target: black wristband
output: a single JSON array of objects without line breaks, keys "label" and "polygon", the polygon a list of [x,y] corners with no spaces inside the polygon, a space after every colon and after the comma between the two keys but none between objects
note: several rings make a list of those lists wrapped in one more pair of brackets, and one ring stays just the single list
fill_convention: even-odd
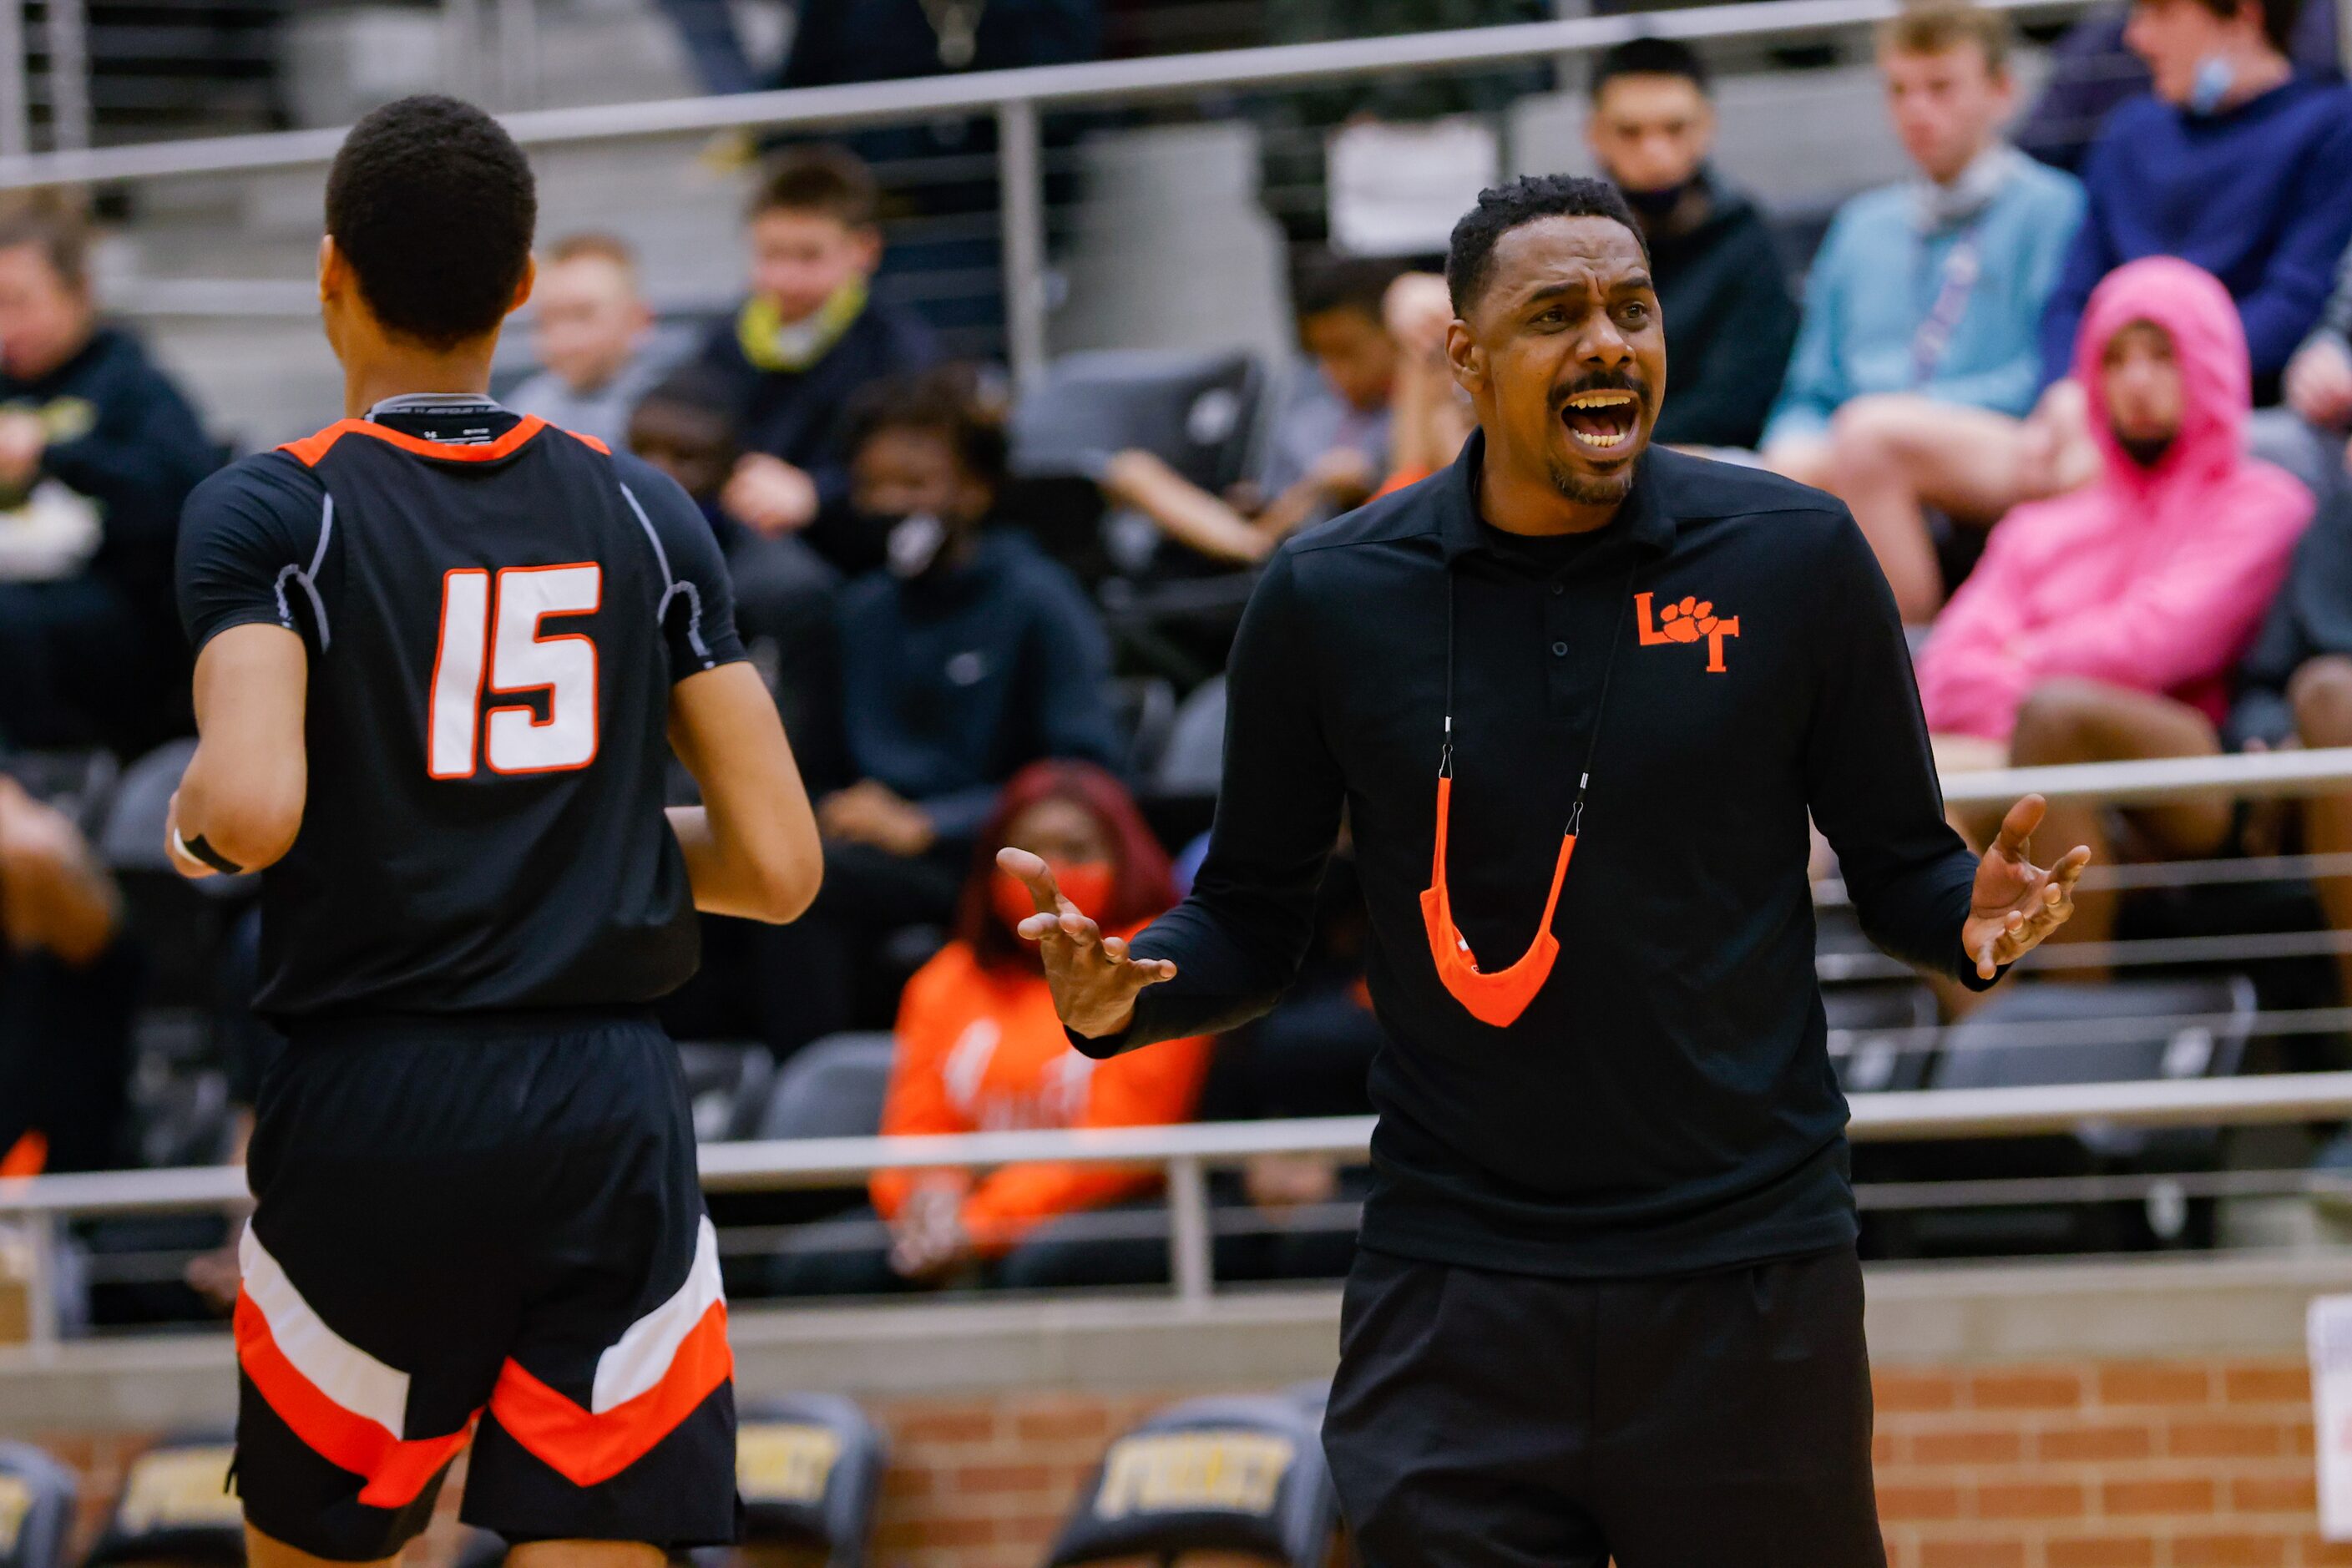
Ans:
[{"label": "black wristband", "polygon": [[224,875],[237,876],[245,873],[245,868],[212,847],[202,835],[198,834],[193,838],[179,837],[180,847],[185,853]]}]

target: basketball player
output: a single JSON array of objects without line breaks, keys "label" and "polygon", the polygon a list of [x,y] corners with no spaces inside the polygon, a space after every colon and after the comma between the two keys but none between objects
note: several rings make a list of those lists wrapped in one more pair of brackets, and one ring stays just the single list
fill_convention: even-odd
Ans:
[{"label": "basketball player", "polygon": [[1664,331],[1640,225],[1612,185],[1556,176],[1488,190],[1453,232],[1447,358],[1479,422],[1454,468],[1286,543],[1254,593],[1231,659],[1225,773],[1211,847],[1189,900],[1131,942],[1104,937],[1033,856],[1005,851],[1039,910],[1025,921],[1077,1046],[1092,1056],[1234,1026],[1264,1010],[1294,976],[1312,930],[1317,885],[1346,808],[1372,931],[1370,984],[1388,1041],[1371,1068],[1374,1170],[1323,1437],[1366,1568],[1885,1568],[1872,1489],[1870,1396],[1843,1099],[1826,1051],[1807,869],[1810,815],[1835,847],[1863,926],[1886,950],[1980,987],[2059,926],[2087,851],[2032,863],[2040,799],[2017,804],[1980,862],[1946,825],[1901,626],[1886,581],[1843,504],[1776,476],[1647,447],[1667,382]]},{"label": "basketball player", "polygon": [[[188,876],[262,871],[262,1010],[291,1040],[260,1092],[235,1326],[242,1383],[236,1469],[255,1566],[389,1560],[425,1524],[450,1459],[475,1438],[462,1517],[506,1537],[522,1565],[659,1564],[669,1550],[733,1538],[733,1415],[724,1302],[676,1055],[649,1010],[697,964],[696,910],[782,922],[814,897],[821,861],[810,808],[772,700],[739,647],[721,558],[698,509],[651,467],[501,407],[484,395],[501,321],[530,294],[535,186],[522,153],[487,114],[446,98],[409,98],[355,125],[330,172],[319,279],[326,334],[345,372],[345,417],[311,437],[238,463],[202,486],[186,508],[178,570],[202,742],[173,802],[169,842]],[[671,749],[700,784],[704,805],[663,811]]]}]

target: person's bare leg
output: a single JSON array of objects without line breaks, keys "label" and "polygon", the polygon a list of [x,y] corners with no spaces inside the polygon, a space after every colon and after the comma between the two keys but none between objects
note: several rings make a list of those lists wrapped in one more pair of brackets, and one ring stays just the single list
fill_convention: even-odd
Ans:
[{"label": "person's bare leg", "polygon": [[1827,437],[1805,437],[1782,439],[1759,454],[1763,466],[1797,482],[1825,489],[1831,471],[1832,447]]},{"label": "person's bare leg", "polygon": [[[2170,699],[2074,678],[2060,678],[2038,685],[2021,708],[2011,745],[2011,761],[2021,766],[2218,754],[2220,738],[2203,712]],[[2226,841],[2233,814],[2227,799],[2209,799],[2134,810],[2133,822],[2168,855],[2186,857],[2214,854]],[[2045,863],[2079,844],[2091,847],[2094,864],[2115,863],[2105,813],[2096,803],[2053,802],[2032,844],[2037,861]],[[2112,890],[2082,889],[2076,893],[2074,916],[2051,939],[2054,942],[2102,942],[2113,939],[2117,899]]]},{"label": "person's bare leg", "polygon": [[1832,424],[1832,449],[1824,485],[1850,506],[1885,571],[1906,625],[1930,620],[1944,600],[1944,584],[1925,510],[1933,507],[1969,525],[1988,527],[2023,496],[2020,476],[2022,422],[2006,416],[1903,393],[1859,397],[1840,409]]},{"label": "person's bare leg", "polygon": [[570,1540],[534,1542],[511,1548],[505,1560],[509,1568],[663,1568],[668,1559],[663,1549],[643,1542]]},{"label": "person's bare leg", "polygon": [[397,1556],[382,1559],[372,1564],[360,1565],[339,1560],[321,1558],[299,1550],[267,1535],[249,1523],[245,1527],[247,1568],[379,1568],[396,1562]]},{"label": "person's bare leg", "polygon": [[[2314,749],[2352,745],[2352,658],[2327,656],[2307,661],[2297,670],[2289,686],[2301,743]],[[2352,795],[2338,795],[2309,798],[2303,805],[2305,847],[2312,854],[2352,853]],[[2335,876],[2314,879],[2315,890],[2331,928],[2339,932],[2352,931],[2352,878]],[[2338,953],[2336,959],[2345,998],[2352,999],[2352,953]]]}]

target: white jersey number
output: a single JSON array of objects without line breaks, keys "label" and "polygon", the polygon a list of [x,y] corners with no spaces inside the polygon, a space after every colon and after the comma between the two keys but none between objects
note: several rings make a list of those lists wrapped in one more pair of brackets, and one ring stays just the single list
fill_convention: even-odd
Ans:
[{"label": "white jersey number", "polygon": [[[428,773],[438,780],[473,777],[480,756],[493,773],[521,774],[580,769],[593,762],[598,750],[598,667],[595,645],[585,634],[541,636],[545,618],[593,613],[601,605],[601,565],[586,563],[499,570],[455,569],[445,574],[440,627],[429,700]],[[547,718],[522,703],[484,707],[484,690],[502,697],[545,690]]]}]

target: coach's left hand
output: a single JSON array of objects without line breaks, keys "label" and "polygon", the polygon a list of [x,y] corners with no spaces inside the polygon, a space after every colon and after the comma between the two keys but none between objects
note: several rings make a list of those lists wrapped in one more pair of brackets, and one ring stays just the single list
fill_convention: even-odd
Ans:
[{"label": "coach's left hand", "polygon": [[2076,846],[2046,870],[2032,865],[2030,837],[2044,817],[2047,804],[2040,795],[2026,795],[2006,814],[1996,839],[1981,858],[1974,881],[1970,913],[1962,931],[1965,950],[1975,959],[1979,978],[1991,980],[2002,965],[2012,963],[2056,931],[2074,913],[2073,890],[2091,856],[2088,847]]}]

